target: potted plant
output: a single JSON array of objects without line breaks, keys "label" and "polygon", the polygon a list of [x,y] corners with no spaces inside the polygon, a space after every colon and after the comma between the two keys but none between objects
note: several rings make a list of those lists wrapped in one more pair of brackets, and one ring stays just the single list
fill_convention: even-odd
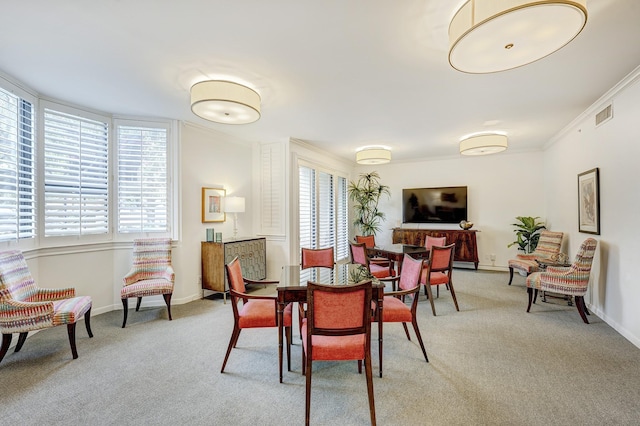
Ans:
[{"label": "potted plant", "polygon": [[355,215],[353,225],[360,229],[361,235],[376,235],[380,228],[380,223],[385,219],[385,214],[377,209],[380,198],[384,195],[390,196],[390,192],[389,187],[380,183],[380,177],[377,172],[373,171],[374,172],[364,173],[360,175],[357,181],[349,183],[348,189],[349,199],[354,203]]},{"label": "potted plant", "polygon": [[545,229],[546,228],[543,222],[538,221],[539,217],[529,217],[519,216],[515,218],[520,222],[511,224],[516,227],[515,231],[517,238],[517,240],[507,245],[510,247],[517,244],[518,246],[518,250],[522,250],[525,254],[532,253],[537,246],[540,235],[540,230]]}]

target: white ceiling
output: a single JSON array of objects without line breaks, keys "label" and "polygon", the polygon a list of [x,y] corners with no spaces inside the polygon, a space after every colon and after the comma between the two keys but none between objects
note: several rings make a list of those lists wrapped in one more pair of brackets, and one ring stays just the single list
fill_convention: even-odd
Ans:
[{"label": "white ceiling", "polygon": [[[640,0],[587,0],[589,15],[585,30],[567,46],[546,58],[522,68],[488,75],[466,75],[450,68],[447,58],[449,21],[463,0],[237,0],[233,1],[197,0],[37,0],[3,1],[0,31],[0,70],[42,95],[108,113],[171,118],[199,123],[249,141],[274,142],[298,138],[354,161],[356,148],[379,143],[392,148],[394,160],[458,155],[458,141],[462,136],[479,131],[497,130],[507,132],[511,151],[536,150],[640,64]],[[258,91],[262,98],[262,118],[249,125],[222,125],[201,120],[190,113],[189,87],[197,81],[220,78],[244,83]]]}]

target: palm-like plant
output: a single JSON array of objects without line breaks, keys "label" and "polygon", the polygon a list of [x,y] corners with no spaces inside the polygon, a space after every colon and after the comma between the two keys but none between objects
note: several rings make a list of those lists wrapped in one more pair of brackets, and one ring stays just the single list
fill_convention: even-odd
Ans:
[{"label": "palm-like plant", "polygon": [[546,229],[544,223],[538,221],[539,217],[527,217],[519,216],[515,218],[520,222],[511,224],[516,227],[515,231],[517,238],[517,240],[507,245],[510,247],[517,244],[518,246],[518,250],[522,250],[527,254],[533,252],[537,246],[540,236],[540,230]]},{"label": "palm-like plant", "polygon": [[359,228],[362,235],[374,235],[379,231],[381,221],[385,219],[385,214],[377,209],[380,198],[384,195],[390,196],[390,192],[389,187],[380,183],[380,177],[376,171],[361,174],[356,182],[350,182],[348,188],[349,199],[353,202],[355,213],[355,218],[352,224]]}]

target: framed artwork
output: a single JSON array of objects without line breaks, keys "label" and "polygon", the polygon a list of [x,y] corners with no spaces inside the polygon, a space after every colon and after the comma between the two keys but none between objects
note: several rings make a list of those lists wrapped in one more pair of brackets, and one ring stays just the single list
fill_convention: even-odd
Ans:
[{"label": "framed artwork", "polygon": [[202,187],[202,223],[217,222],[224,222],[226,218],[224,211],[222,209],[222,203],[226,193],[225,189],[219,188],[210,188]]},{"label": "framed artwork", "polygon": [[599,235],[600,231],[599,189],[599,169],[595,168],[578,174],[578,206],[579,232],[594,234]]}]

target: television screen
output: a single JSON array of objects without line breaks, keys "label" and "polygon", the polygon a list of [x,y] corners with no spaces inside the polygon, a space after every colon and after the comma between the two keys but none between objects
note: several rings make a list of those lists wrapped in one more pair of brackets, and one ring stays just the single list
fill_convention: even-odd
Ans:
[{"label": "television screen", "polygon": [[417,188],[409,189],[403,189],[403,223],[445,223],[447,224],[458,223],[463,220],[467,220],[467,186],[461,186],[459,187]]}]

